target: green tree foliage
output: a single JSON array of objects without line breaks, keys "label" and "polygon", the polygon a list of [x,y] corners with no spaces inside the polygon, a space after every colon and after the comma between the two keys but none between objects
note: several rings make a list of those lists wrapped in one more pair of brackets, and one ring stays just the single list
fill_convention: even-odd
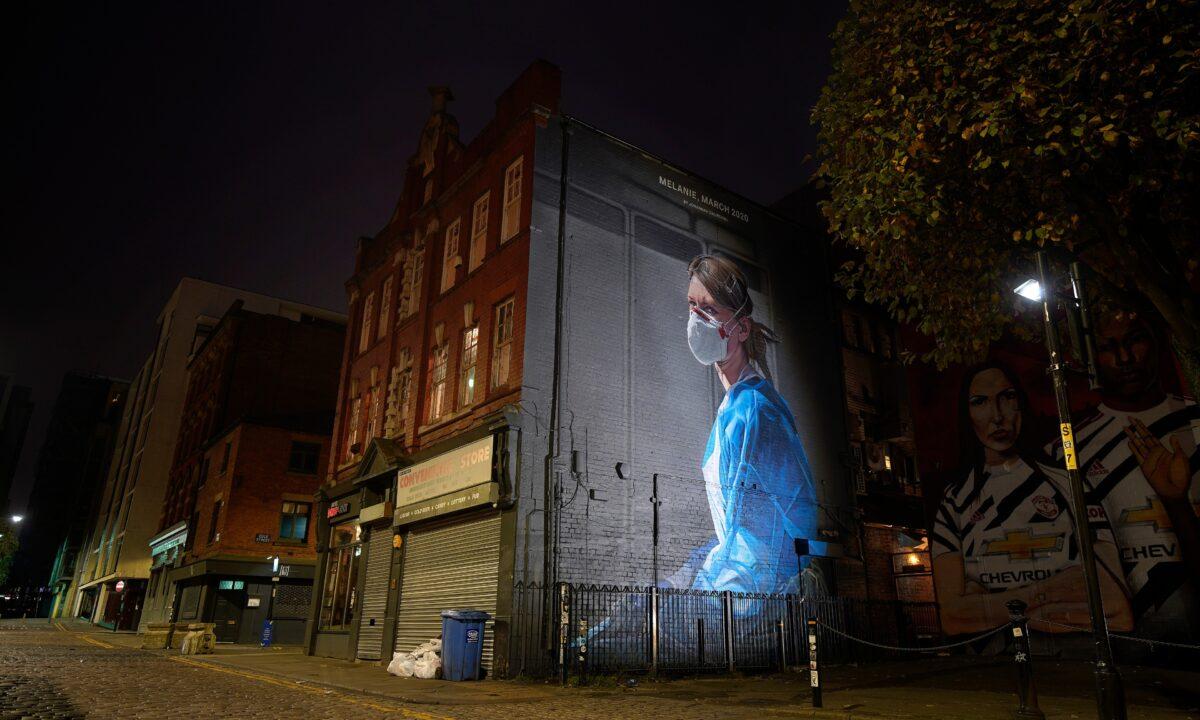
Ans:
[{"label": "green tree foliage", "polygon": [[844,266],[841,280],[935,340],[927,359],[942,365],[978,358],[1024,311],[1010,290],[1031,271],[1033,250],[1044,247],[1058,268],[1075,259],[1085,265],[1105,296],[1158,316],[1168,326],[1194,391],[1200,390],[1200,325],[1196,276],[1199,256],[1197,162],[1200,145],[1200,40],[1196,1],[1038,0],[856,0],[836,30],[833,71],[814,111],[821,145],[819,174],[832,198],[822,207],[835,236],[862,252],[863,261]]},{"label": "green tree foliage", "polygon": [[0,588],[6,583],[11,569],[12,562],[18,548],[18,541],[16,529],[4,521],[0,521]]}]

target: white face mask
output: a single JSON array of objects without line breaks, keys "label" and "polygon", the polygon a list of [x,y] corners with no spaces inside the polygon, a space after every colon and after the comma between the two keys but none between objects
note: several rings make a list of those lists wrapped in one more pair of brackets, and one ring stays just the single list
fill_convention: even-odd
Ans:
[{"label": "white face mask", "polygon": [[688,344],[693,354],[702,365],[712,365],[725,359],[728,353],[728,340],[729,336],[725,329],[725,325],[712,318],[704,316],[693,309],[689,313],[687,328]]}]

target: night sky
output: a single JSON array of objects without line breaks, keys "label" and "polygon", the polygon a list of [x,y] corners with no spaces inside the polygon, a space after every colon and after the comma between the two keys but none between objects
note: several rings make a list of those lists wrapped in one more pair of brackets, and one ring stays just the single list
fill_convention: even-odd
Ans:
[{"label": "night sky", "polygon": [[800,160],[815,147],[809,115],[829,68],[830,34],[845,8],[842,2],[796,3],[768,12],[728,3],[519,3],[519,11],[496,4],[432,3],[331,4],[205,3],[22,4],[9,18],[8,112],[15,125],[5,136],[19,194],[11,196],[0,263],[0,368],[33,388],[36,409],[14,490],[14,510],[22,507],[62,374],[73,369],[130,379],[153,345],[155,316],[181,277],[186,275],[345,311],[344,282],[351,274],[356,237],[377,232],[392,212],[405,167],[429,110],[428,84],[450,85],[463,140],[471,140],[492,114],[494,100],[534,58],[545,58],[563,69],[563,110],[757,201],[768,204],[802,183],[812,170]]}]

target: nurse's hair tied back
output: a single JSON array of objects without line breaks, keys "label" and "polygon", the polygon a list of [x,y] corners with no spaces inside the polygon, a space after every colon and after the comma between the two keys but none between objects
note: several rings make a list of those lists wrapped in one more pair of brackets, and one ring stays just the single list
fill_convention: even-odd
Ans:
[{"label": "nurse's hair tied back", "polygon": [[694,258],[688,266],[689,277],[698,280],[717,304],[734,311],[733,319],[745,318],[749,325],[749,334],[745,344],[747,355],[752,365],[768,380],[772,379],[767,360],[768,343],[779,343],[779,337],[773,330],[753,318],[754,303],[749,293],[748,283],[745,275],[735,262],[725,257],[714,255],[701,255]]}]

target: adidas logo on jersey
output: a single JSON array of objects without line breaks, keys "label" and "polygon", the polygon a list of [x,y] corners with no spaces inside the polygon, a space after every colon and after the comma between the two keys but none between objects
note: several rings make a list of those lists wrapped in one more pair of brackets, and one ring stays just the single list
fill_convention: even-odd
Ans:
[{"label": "adidas logo on jersey", "polygon": [[1101,476],[1102,475],[1107,475],[1109,471],[1098,459],[1092,463],[1087,472],[1087,476],[1089,479]]}]

